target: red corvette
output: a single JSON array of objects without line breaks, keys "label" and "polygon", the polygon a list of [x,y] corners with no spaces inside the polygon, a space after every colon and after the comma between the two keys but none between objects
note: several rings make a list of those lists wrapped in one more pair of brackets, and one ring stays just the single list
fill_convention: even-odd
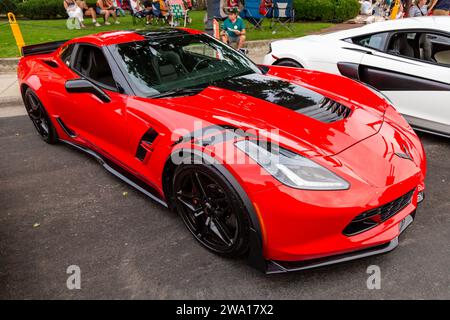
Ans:
[{"label": "red corvette", "polygon": [[178,212],[189,230],[200,243],[214,252],[229,257],[246,255],[251,264],[269,273],[306,269],[387,252],[397,247],[399,234],[412,222],[419,202],[423,199],[426,162],[422,145],[415,133],[384,96],[360,83],[340,76],[279,66],[258,66],[236,51],[203,33],[187,29],[165,29],[157,31],[134,32],[128,31],[102,33],[71,40],[24,47],[18,70],[21,91],[27,111],[39,135],[48,143],[64,142],[96,157],[105,168],[163,205]]}]

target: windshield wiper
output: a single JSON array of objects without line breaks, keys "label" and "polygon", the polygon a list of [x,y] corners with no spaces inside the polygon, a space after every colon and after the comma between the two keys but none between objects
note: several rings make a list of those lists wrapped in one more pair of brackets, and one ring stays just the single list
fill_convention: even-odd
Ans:
[{"label": "windshield wiper", "polygon": [[175,96],[180,96],[194,94],[198,93],[202,91],[207,87],[205,86],[199,86],[201,87],[197,87],[181,88],[177,89],[159,93],[154,95],[149,96],[149,98],[159,98]]}]

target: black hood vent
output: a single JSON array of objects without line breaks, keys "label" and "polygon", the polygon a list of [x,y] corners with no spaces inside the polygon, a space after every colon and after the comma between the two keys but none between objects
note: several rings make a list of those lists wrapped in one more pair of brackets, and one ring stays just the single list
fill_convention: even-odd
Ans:
[{"label": "black hood vent", "polygon": [[325,123],[330,123],[344,119],[348,117],[351,113],[351,109],[335,101],[325,97],[318,104],[301,109],[299,112],[305,115]]},{"label": "black hood vent", "polygon": [[272,103],[326,123],[331,123],[348,117],[351,113],[351,109],[328,98],[314,91],[296,84],[268,75],[255,74],[246,75],[233,78],[214,83],[215,86],[247,95],[263,100],[268,101]]}]

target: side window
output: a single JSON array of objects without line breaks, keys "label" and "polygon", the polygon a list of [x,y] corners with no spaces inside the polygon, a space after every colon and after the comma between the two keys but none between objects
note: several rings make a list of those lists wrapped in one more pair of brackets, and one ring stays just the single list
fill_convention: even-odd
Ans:
[{"label": "side window", "polygon": [[389,42],[388,49],[388,54],[400,55],[409,58],[418,58],[418,52],[415,50],[417,49],[416,42],[421,33],[414,32],[401,32],[394,34],[391,38]]},{"label": "side window", "polygon": [[395,34],[391,39],[389,43],[388,52],[392,54],[395,54],[414,59],[443,66],[450,67],[450,37],[445,35],[426,32],[404,32]]},{"label": "side window", "polygon": [[389,33],[378,33],[376,34],[366,35],[352,38],[348,41],[350,39],[346,39],[346,41],[358,45],[365,47],[370,48],[381,51],[383,51],[388,34]]},{"label": "side window", "polygon": [[80,45],[78,49],[74,65],[74,69],[79,73],[88,79],[93,81],[106,88],[112,90],[116,90],[116,84],[111,70],[107,60],[103,53],[101,49],[97,47],[89,45]]},{"label": "side window", "polygon": [[73,51],[73,50],[75,46],[74,44],[69,44],[71,45],[66,46],[62,49],[60,54],[60,58],[66,65],[70,67],[70,62]]},{"label": "side window", "polygon": [[423,59],[433,61],[441,66],[450,67],[450,36],[442,35],[440,34],[424,33],[421,38],[420,44],[420,49]]}]

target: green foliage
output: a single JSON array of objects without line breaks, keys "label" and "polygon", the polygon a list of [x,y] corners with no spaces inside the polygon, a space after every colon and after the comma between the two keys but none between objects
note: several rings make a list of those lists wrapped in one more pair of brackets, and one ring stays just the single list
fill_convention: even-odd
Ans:
[{"label": "green foliage", "polygon": [[360,7],[358,0],[294,0],[294,3],[296,19],[301,20],[313,21],[342,22],[353,18],[358,14]]},{"label": "green foliage", "polygon": [[16,13],[17,11],[17,5],[19,2],[19,0],[0,0],[0,13],[4,13],[3,14],[10,12]]},{"label": "green foliage", "polygon": [[62,0],[29,0],[18,4],[18,12],[25,17],[31,19],[50,19],[67,16]]}]

